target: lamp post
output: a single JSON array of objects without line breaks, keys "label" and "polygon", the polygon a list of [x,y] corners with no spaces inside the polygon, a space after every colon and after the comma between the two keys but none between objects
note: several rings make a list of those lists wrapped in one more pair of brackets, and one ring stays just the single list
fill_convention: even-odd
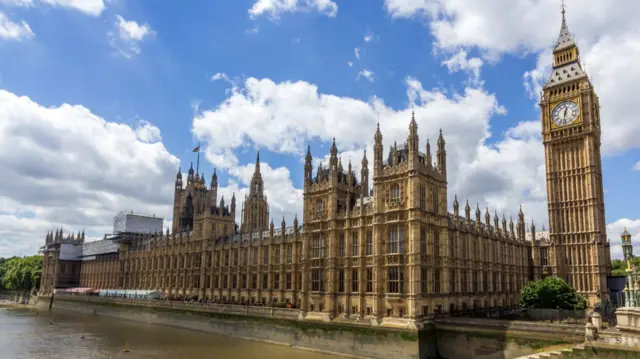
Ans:
[{"label": "lamp post", "polygon": [[631,234],[625,228],[621,236],[623,253],[627,266],[626,272],[628,273],[627,278],[627,283],[624,292],[625,306],[636,307],[640,305],[638,302],[638,278],[640,275],[638,268],[632,268],[631,263],[633,256],[633,247],[631,241]]}]

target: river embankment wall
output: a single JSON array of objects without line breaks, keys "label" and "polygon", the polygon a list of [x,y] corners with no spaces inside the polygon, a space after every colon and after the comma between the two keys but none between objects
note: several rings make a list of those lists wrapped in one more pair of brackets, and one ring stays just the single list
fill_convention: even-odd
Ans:
[{"label": "river embankment wall", "polygon": [[[400,359],[510,359],[537,352],[550,345],[581,343],[584,339],[584,327],[573,325],[510,321],[491,319],[455,318],[442,318],[429,323],[421,331],[399,330],[333,322],[326,323],[298,319],[299,311],[293,309],[214,304],[164,302],[160,305],[142,301],[56,296],[53,302],[53,309],[77,312],[92,315],[100,315],[146,323],[172,326],[288,346],[293,348],[317,351],[351,357],[379,359],[395,358]],[[46,309],[50,303],[50,297],[38,297],[31,301],[38,307]]]}]

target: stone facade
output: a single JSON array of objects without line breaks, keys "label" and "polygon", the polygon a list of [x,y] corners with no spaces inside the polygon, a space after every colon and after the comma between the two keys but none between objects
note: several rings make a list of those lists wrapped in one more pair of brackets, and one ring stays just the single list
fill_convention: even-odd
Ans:
[{"label": "stone facade", "polygon": [[550,275],[561,277],[585,297],[593,305],[608,298],[607,277],[611,272],[610,248],[606,233],[600,145],[601,131],[599,99],[589,78],[581,67],[578,47],[568,28],[563,9],[563,19],[559,38],[553,51],[553,67],[551,75],[543,88],[540,101],[543,144],[545,148],[549,221],[549,239],[533,242],[532,258],[535,267],[540,269],[535,275],[534,279]]},{"label": "stone facade", "polygon": [[[305,158],[303,224],[296,217],[289,228],[283,219],[277,229],[270,217],[258,156],[249,192],[242,204],[241,225],[236,225],[236,199],[233,195],[229,205],[217,197],[218,181],[214,170],[210,187],[206,187],[204,177],[190,168],[185,183],[179,170],[175,182],[172,231],[163,234],[117,233],[105,240],[117,245],[117,251],[97,254],[93,263],[82,262],[79,285],[110,289],[160,289],[171,297],[235,303],[277,303],[299,308],[304,318],[329,321],[337,317],[386,326],[419,327],[428,314],[517,305],[518,294],[527,281],[558,274],[591,299],[607,294],[605,275],[610,268],[608,244],[604,235],[604,226],[597,98],[586,75],[570,81],[554,73],[542,98],[542,122],[547,160],[550,224],[549,236],[536,236],[535,224],[530,223],[529,241],[522,207],[515,222],[476,205],[473,211],[467,200],[462,210],[456,196],[451,214],[447,207],[447,157],[444,135],[440,132],[433,158],[428,140],[422,153],[415,118],[409,120],[407,141],[402,145],[393,144],[385,157],[380,128],[374,134],[373,174],[370,180],[369,161],[364,154],[359,181],[350,163],[344,169],[334,139],[328,165],[313,168],[310,148]],[[567,98],[574,93],[585,111],[579,123],[558,127],[551,120],[554,104]],[[564,73],[563,67],[580,66],[572,60],[578,53],[564,22],[556,53],[555,71]],[[47,293],[61,284],[50,276],[60,264],[54,248],[46,259],[42,292]]]}]

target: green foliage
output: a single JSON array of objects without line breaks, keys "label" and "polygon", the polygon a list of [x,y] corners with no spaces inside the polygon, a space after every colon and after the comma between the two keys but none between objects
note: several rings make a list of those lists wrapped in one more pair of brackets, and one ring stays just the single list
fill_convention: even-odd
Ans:
[{"label": "green foliage", "polygon": [[[612,265],[612,275],[617,276],[627,276],[627,266],[626,261],[618,259],[613,259],[611,263]],[[634,267],[640,267],[640,257],[633,257],[631,261],[631,266]]]},{"label": "green foliage", "polygon": [[0,261],[0,285],[1,289],[16,291],[28,291],[39,284],[43,263],[43,257],[39,255],[34,255],[27,257],[14,257],[7,259],[2,258]]},{"label": "green foliage", "polygon": [[576,310],[584,310],[586,307],[586,300],[572,288],[562,279],[557,277],[549,277],[535,282],[530,282],[522,289],[519,301],[522,308],[529,309],[553,309]]}]

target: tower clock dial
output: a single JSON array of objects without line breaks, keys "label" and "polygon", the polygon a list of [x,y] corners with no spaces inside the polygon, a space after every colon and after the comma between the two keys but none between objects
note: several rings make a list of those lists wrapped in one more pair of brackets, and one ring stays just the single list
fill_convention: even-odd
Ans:
[{"label": "tower clock dial", "polygon": [[561,126],[570,124],[577,119],[579,113],[579,109],[577,103],[572,101],[564,101],[555,107],[552,112],[552,119],[555,124]]}]

